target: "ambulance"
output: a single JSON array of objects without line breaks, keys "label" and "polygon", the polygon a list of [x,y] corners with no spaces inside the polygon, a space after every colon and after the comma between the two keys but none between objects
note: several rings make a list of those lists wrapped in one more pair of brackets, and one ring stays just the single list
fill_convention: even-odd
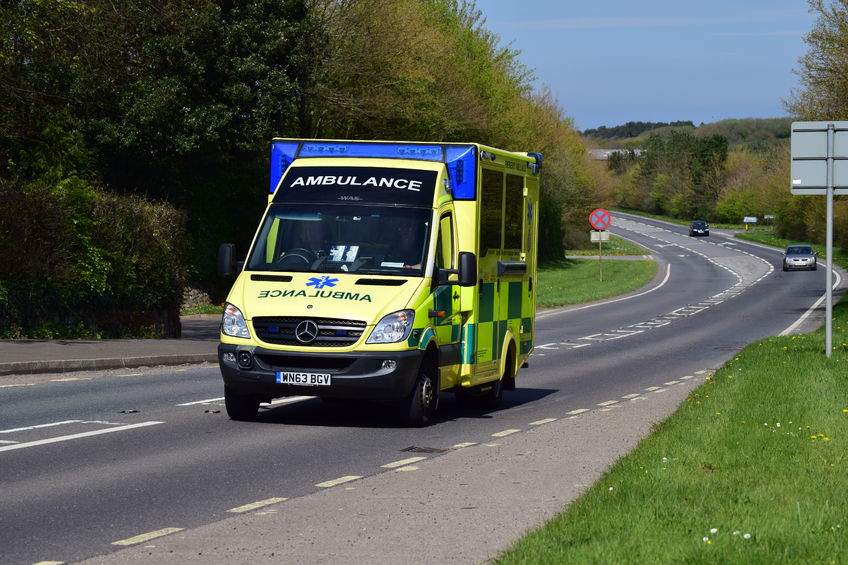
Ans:
[{"label": "ambulance", "polygon": [[512,389],[533,348],[541,154],[505,151],[473,143],[439,143],[274,139],[271,146],[269,202],[245,260],[236,262],[233,244],[222,244],[217,260],[220,275],[237,276],[226,301],[217,353],[224,383],[226,412],[233,420],[255,420],[261,403],[285,396],[306,395],[333,401],[366,400],[395,405],[405,425],[422,426],[432,422],[442,393],[451,391],[461,403],[494,408],[506,389]]}]

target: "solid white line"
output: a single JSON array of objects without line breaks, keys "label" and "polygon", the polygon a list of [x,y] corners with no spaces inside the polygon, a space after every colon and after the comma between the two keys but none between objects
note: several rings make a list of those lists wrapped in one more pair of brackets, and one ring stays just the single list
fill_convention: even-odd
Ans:
[{"label": "solid white line", "polygon": [[584,413],[590,411],[587,409],[575,409],[577,410],[573,410],[567,413],[567,415],[576,415]]},{"label": "solid white line", "polygon": [[421,456],[419,457],[413,457],[388,463],[381,466],[383,468],[389,469],[393,469],[404,466],[421,461],[425,460],[426,457]]},{"label": "solid white line", "polygon": [[224,400],[224,397],[218,397],[216,398],[212,398],[208,399],[189,402],[178,404],[175,406],[190,406],[207,403],[216,402]]},{"label": "solid white line", "polygon": [[[821,304],[826,298],[826,294],[823,294],[817,301],[794,322],[780,333],[779,336],[783,336],[788,335],[800,326]],[[833,284],[832,289],[835,290],[841,285],[841,277],[835,268],[833,272],[835,276],[836,280]],[[819,262],[819,264],[825,267],[827,266]]]},{"label": "solid white line", "polygon": [[161,424],[165,422],[159,421],[149,421],[135,424],[131,424],[118,427],[96,430],[69,435],[28,442],[0,447],[0,452],[7,451],[55,443],[104,434]]},{"label": "solid white line", "polygon": [[19,442],[11,440],[0,440],[0,444],[14,444],[19,443]]},{"label": "solid white line", "polygon": [[520,429],[509,429],[491,434],[492,437],[496,437],[499,438],[508,436],[521,431]]},{"label": "solid white line", "polygon": [[352,475],[344,476],[339,478],[319,483],[314,486],[321,488],[329,488],[337,485],[356,480],[360,479],[363,477]]},{"label": "solid white line", "polygon": [[66,377],[68,378],[51,379],[50,382],[68,382],[84,380],[92,380],[92,377],[84,378],[86,377]]},{"label": "solid white line", "polygon": [[18,384],[10,384],[0,385],[0,388],[22,387],[25,386],[34,386],[38,383],[22,383]]},{"label": "solid white line", "polygon": [[671,264],[668,263],[666,273],[664,278],[660,284],[641,293],[591,304],[579,307],[542,313],[536,316],[537,320],[543,319],[557,315],[586,309],[640,297],[655,291],[664,286],[670,278]]},{"label": "solid white line", "polygon": [[183,528],[176,528],[170,527],[142,534],[113,542],[112,545],[127,546],[138,544],[157,538],[181,531],[183,531]]},{"label": "solid white line", "polygon": [[230,513],[242,513],[251,511],[260,508],[286,501],[288,498],[276,497],[271,498],[239,506],[226,511]]},{"label": "solid white line", "polygon": [[82,422],[79,420],[65,420],[67,421],[62,421],[50,423],[17,428],[2,430],[0,430],[0,434],[15,433],[13,432],[27,431],[35,429],[45,428],[69,424]]},{"label": "solid white line", "polygon": [[539,420],[532,422],[530,422],[529,425],[534,426],[539,426],[556,421],[558,419],[556,418],[547,418]]},{"label": "solid white line", "polygon": [[618,402],[618,400],[610,400],[600,403],[598,403],[597,406],[605,407],[608,406],[619,403]]},{"label": "solid white line", "polygon": [[463,443],[459,443],[452,446],[455,449],[459,449],[472,446],[477,444],[477,442],[461,442]]},{"label": "solid white line", "polygon": [[34,565],[63,565],[66,563],[62,561],[53,561],[47,560],[49,561],[40,561],[33,564]]}]

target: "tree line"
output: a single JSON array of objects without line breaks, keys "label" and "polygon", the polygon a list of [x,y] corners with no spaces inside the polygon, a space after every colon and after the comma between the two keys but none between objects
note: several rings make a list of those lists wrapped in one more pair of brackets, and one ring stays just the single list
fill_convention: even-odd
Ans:
[{"label": "tree line", "polygon": [[533,73],[489,29],[474,2],[461,0],[128,0],[124,1],[14,0],[0,6],[0,336],[51,337],[73,335],[178,335],[182,287],[189,285],[221,298],[226,285],[215,276],[215,250],[221,241],[235,241],[244,254],[266,200],[269,141],[273,136],[480,142],[513,150],[545,153],[539,242],[542,260],[560,260],[564,246],[582,240],[587,211],[610,200],[611,182],[603,169],[588,159],[583,141],[551,95],[533,88]]}]

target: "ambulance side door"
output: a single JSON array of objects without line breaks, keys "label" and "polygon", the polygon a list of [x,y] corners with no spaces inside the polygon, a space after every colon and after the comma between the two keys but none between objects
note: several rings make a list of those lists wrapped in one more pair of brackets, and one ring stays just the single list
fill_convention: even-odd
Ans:
[{"label": "ambulance side door", "polygon": [[[433,298],[433,310],[431,319],[439,349],[442,388],[449,388],[458,382],[460,367],[460,349],[462,320],[460,304],[460,290],[458,284],[443,284],[435,287]],[[458,264],[457,234],[454,214],[451,206],[442,206],[439,211],[438,230],[436,245],[435,269],[456,269]],[[450,279],[458,279],[454,274]]]}]

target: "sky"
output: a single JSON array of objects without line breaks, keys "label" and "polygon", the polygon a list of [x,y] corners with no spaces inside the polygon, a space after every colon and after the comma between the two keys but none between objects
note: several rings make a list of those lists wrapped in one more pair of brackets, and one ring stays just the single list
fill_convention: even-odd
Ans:
[{"label": "sky", "polygon": [[631,121],[659,121],[692,120],[695,124],[729,118],[786,116],[783,102],[799,84],[794,72],[799,57],[807,50],[803,38],[816,21],[804,0],[711,0],[707,2],[688,0],[596,0],[592,1],[552,0],[476,0],[486,19],[486,26],[500,36],[503,44],[521,51],[521,60],[536,73],[538,87],[549,87],[565,111],[580,130],[605,125],[611,126]]}]

